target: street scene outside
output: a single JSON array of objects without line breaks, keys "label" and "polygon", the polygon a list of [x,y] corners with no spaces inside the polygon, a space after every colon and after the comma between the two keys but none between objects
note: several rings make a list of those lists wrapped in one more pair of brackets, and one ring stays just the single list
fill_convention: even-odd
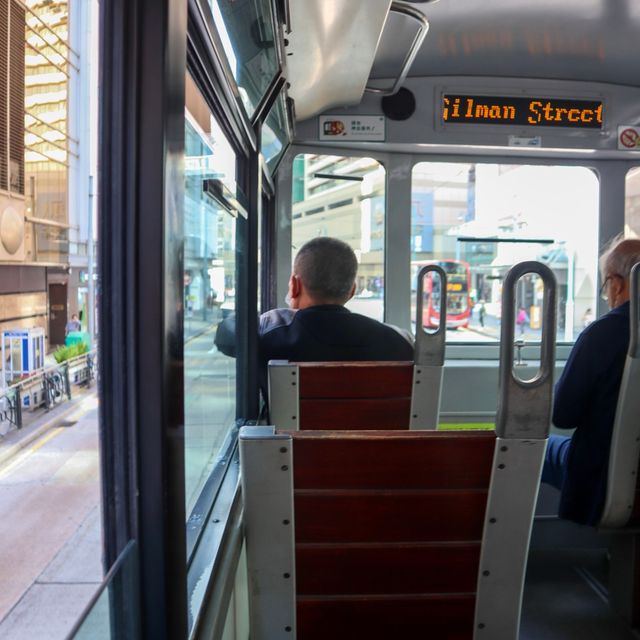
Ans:
[{"label": "street scene outside", "polygon": [[[551,268],[558,283],[558,340],[572,342],[580,331],[597,316],[597,279],[598,179],[587,167],[421,162],[412,168],[411,251],[411,318],[415,318],[416,277],[420,267],[431,263],[447,266],[452,277],[448,292],[451,303],[447,312],[447,342],[490,342],[499,339],[502,282],[509,268],[520,261],[538,260]],[[370,158],[302,154],[294,160],[292,206],[293,254],[306,241],[321,234],[340,238],[352,245],[360,261],[355,299],[347,306],[381,320],[383,316],[385,243],[385,225],[393,224],[394,213],[385,211],[385,171],[381,164]],[[536,341],[540,337],[543,288],[536,276],[522,277],[516,292],[517,311],[524,310],[523,320],[515,332],[525,340]],[[458,282],[450,268],[458,264]]]}]

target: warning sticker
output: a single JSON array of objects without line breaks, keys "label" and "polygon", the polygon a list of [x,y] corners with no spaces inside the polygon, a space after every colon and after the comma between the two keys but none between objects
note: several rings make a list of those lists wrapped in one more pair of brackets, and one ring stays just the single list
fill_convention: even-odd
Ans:
[{"label": "warning sticker", "polygon": [[640,127],[627,125],[618,126],[618,150],[633,150],[640,151]]}]

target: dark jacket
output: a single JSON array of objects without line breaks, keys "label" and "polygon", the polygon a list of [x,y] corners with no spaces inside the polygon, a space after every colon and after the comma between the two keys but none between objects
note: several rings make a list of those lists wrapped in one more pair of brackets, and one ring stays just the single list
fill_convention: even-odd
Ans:
[{"label": "dark jacket", "polygon": [[[319,305],[296,311],[289,309],[275,309],[261,315],[259,325],[259,359],[261,388],[266,389],[268,360],[274,359],[296,361],[312,361],[413,360],[414,354],[412,341],[409,333],[359,314],[353,313],[341,305]],[[235,319],[230,316],[218,327],[215,342],[218,349],[228,355],[235,356]]]},{"label": "dark jacket", "polygon": [[629,340],[629,302],[617,307],[585,328],[576,341],[562,374],[556,385],[552,421],[557,428],[575,429],[569,448],[564,484],[562,488],[559,515],[582,524],[596,525],[600,519],[606,495],[609,452],[618,397]]}]

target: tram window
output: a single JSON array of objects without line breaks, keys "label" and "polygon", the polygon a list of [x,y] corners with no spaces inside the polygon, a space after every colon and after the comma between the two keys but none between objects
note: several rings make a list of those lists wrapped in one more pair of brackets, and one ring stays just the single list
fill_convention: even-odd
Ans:
[{"label": "tram window", "polygon": [[350,310],[382,321],[384,313],[384,252],[385,230],[385,169],[374,159],[363,157],[348,157],[325,155],[299,155],[293,160],[292,219],[292,258],[303,244],[314,237],[323,236],[336,237],[348,243],[354,250],[359,262],[355,296],[346,305]]},{"label": "tram window", "polygon": [[285,103],[283,94],[276,101],[274,105],[268,113],[265,123],[261,131],[261,150],[271,174],[272,174],[286,148],[289,137]]},{"label": "tram window", "polygon": [[[494,342],[499,340],[502,279],[512,264],[525,260],[538,260],[548,265],[555,273],[558,283],[558,341],[570,343],[592,318],[596,308],[597,278],[598,181],[591,169],[581,167],[422,162],[414,167],[412,181],[411,257],[412,318],[415,318],[417,272],[424,264],[436,262],[446,270],[448,278],[447,342]],[[516,303],[526,311],[526,321],[518,335],[526,341],[540,341],[542,288],[536,277],[526,276],[519,286]],[[440,311],[436,302],[431,300],[428,281],[425,287],[424,326],[437,326]]]},{"label": "tram window", "polygon": [[235,2],[235,0],[209,0],[214,20],[235,80],[238,86],[241,99],[248,115],[252,116],[261,99],[278,71],[279,65],[276,52],[270,5],[269,0],[256,0],[252,2]]},{"label": "tram window", "polygon": [[625,193],[625,237],[640,237],[640,167],[636,167],[628,171],[626,178]]},{"label": "tram window", "polygon": [[236,361],[216,351],[214,344],[215,328],[220,321],[235,310],[236,280],[236,219],[226,207],[202,188],[206,180],[221,181],[227,189],[235,189],[236,155],[191,78],[187,76],[185,123],[184,277],[184,354],[186,513],[188,519],[220,455],[227,435],[236,418]]}]

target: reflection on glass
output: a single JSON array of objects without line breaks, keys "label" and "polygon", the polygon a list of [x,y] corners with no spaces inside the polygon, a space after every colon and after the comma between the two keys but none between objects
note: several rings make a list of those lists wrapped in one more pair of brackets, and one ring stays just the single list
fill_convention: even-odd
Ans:
[{"label": "reflection on glass", "polygon": [[628,171],[626,176],[625,193],[625,237],[630,238],[640,237],[640,167],[636,167]]},{"label": "reflection on glass", "polygon": [[235,310],[236,280],[236,218],[206,190],[207,181],[216,181],[235,186],[236,156],[192,81],[187,79],[185,125],[184,282],[184,341],[186,507],[188,517],[218,459],[220,448],[229,429],[235,423],[236,383],[236,361],[218,352],[214,346],[215,329],[220,321]]},{"label": "reflection on glass", "polygon": [[137,550],[131,541],[123,552],[113,570],[111,577],[105,585],[77,630],[72,636],[75,640],[111,640],[116,637],[127,638],[134,637],[137,626],[137,608],[131,604],[131,594],[136,593],[136,564]]},{"label": "reflection on glass", "polygon": [[236,82],[239,88],[241,98],[247,113],[251,117],[278,70],[278,63],[273,25],[271,1],[267,0],[258,0],[239,2],[235,0],[209,0],[215,24]]},{"label": "reflection on glass", "polygon": [[319,236],[335,237],[349,244],[354,250],[359,261],[355,296],[345,305],[353,311],[382,321],[384,310],[384,247],[385,225],[385,170],[378,162],[370,158],[345,157],[322,155],[299,155],[293,162],[292,215],[292,231],[293,257],[305,242]]},{"label": "reflection on glass", "polygon": [[[434,263],[444,268],[448,275],[447,338],[449,342],[493,342],[499,340],[503,278],[511,266],[524,260],[536,260],[548,265],[555,274],[558,284],[558,341],[573,341],[596,306],[597,270],[598,186],[596,175],[586,168],[460,163],[425,163],[414,166],[412,182],[411,248],[412,252],[412,318],[415,318],[416,275],[421,266]],[[541,335],[542,281],[534,275],[525,275],[518,285],[516,304],[524,310],[516,334],[526,341],[538,341]],[[433,326],[439,318],[440,311],[424,291],[423,320],[426,326]]]},{"label": "reflection on glass", "polygon": [[261,150],[270,171],[273,171],[285,149],[289,138],[285,102],[284,96],[282,94],[274,104],[267,117],[261,132]]}]

